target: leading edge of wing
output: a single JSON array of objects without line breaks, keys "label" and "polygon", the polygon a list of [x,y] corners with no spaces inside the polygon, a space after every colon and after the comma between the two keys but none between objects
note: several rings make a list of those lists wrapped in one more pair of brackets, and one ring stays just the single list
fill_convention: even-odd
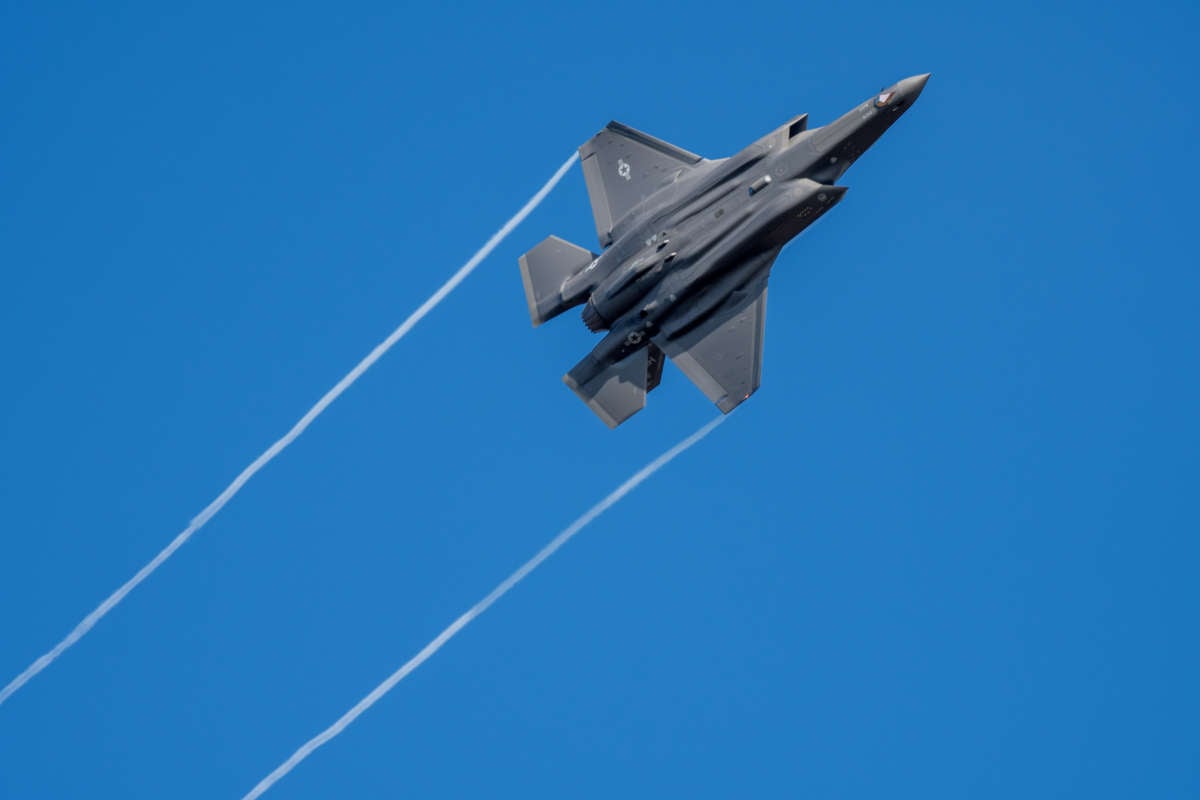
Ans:
[{"label": "leading edge of wing", "polygon": [[687,169],[703,161],[700,156],[613,120],[578,149],[600,244],[605,247],[612,243],[612,230],[616,223],[644,199],[672,180],[680,170]]},{"label": "leading edge of wing", "polygon": [[654,339],[676,366],[724,413],[728,413],[750,397],[760,385],[765,324],[768,270],[764,270],[739,289],[708,319],[674,339]]}]

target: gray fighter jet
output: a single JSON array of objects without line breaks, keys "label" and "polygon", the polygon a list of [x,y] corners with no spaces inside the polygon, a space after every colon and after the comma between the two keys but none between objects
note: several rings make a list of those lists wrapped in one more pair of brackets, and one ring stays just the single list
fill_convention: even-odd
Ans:
[{"label": "gray fighter jet", "polygon": [[578,149],[602,251],[599,255],[552,235],[519,259],[531,319],[536,326],[581,303],[583,323],[593,332],[609,331],[592,352],[566,374],[562,380],[610,427],[616,427],[644,406],[646,393],[659,385],[665,354],[726,414],[759,387],[768,277],[782,247],[841,200],[847,189],[833,184],[917,99],[930,75],[909,77],[875,95],[824,127],[808,130],[806,113],[792,120],[730,158],[709,160],[614,121]]}]

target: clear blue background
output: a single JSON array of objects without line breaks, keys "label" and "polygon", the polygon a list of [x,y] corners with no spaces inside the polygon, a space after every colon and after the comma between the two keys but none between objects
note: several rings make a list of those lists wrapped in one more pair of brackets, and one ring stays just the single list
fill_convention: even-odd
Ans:
[{"label": "clear blue background", "polygon": [[[270,797],[1195,797],[1200,791],[1197,613],[1198,297],[1196,3],[869,3],[433,5],[6,4],[0,18],[0,680],[14,676],[164,545],[221,488],[465,260],[591,134],[613,117],[707,156],[728,155],[802,110],[820,125],[899,77],[933,71],[922,99],[847,175],[847,202],[784,251],[773,274],[762,390],[713,435],[607,514],[353,726],[274,789]],[[611,433],[558,381],[593,342],[573,314],[534,332],[528,321],[515,259],[549,233],[596,246],[579,169],[493,257],[173,559],[69,653],[0,708],[0,798],[236,798],[377,683],[591,503],[716,411],[670,368],[644,412]]]}]

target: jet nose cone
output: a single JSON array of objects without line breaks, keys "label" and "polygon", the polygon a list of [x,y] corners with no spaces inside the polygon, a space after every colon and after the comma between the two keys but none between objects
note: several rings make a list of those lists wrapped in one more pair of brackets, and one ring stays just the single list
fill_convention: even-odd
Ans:
[{"label": "jet nose cone", "polygon": [[907,97],[910,103],[916,99],[920,95],[931,75],[931,72],[919,75],[913,76],[903,80],[900,87],[902,91]]}]

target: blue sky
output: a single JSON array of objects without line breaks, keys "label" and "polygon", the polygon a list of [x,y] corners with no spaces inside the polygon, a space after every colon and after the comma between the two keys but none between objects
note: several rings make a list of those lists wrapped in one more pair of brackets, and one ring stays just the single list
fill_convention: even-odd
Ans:
[{"label": "blue sky", "polygon": [[[958,4],[783,4],[428,7],[204,4],[6,5],[0,13],[0,345],[6,373],[0,407],[0,682],[17,674],[170,540],[224,485],[460,265],[593,132],[614,118],[708,156],[728,155],[800,111],[820,125],[899,77],[933,71],[920,102],[846,175],[846,201],[784,251],[773,273],[762,390],[709,438],[626,498],[354,725],[270,792],[281,798],[432,796],[1184,797],[1200,793],[1197,619],[1198,330],[1195,4],[1012,4],[988,10]],[[639,416],[610,432],[558,381],[594,341],[573,315],[534,331],[527,316],[515,259],[549,233],[596,246],[583,180],[577,168],[491,259],[167,564],[76,647],[0,708],[0,797],[239,797],[591,504],[716,411],[673,369]]]}]

